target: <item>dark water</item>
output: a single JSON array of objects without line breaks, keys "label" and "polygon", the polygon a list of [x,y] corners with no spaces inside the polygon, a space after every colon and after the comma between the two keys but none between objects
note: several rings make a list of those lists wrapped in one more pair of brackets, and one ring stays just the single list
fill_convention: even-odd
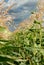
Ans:
[{"label": "dark water", "polygon": [[[30,17],[28,16],[30,16],[32,11],[36,11],[36,8],[37,2],[27,2],[27,3],[15,9],[10,10],[9,13],[11,15],[14,17],[15,17],[14,22],[10,23],[13,25],[9,26],[8,27],[10,31],[14,31],[17,27],[16,28],[15,25],[16,23],[16,26],[18,26],[19,23],[28,18]],[[12,13],[13,11],[13,15]]]}]

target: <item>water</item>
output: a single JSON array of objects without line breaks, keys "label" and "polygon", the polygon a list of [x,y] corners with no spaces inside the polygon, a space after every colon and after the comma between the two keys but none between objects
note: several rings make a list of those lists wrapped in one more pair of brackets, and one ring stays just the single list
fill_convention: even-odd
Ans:
[{"label": "water", "polygon": [[[13,17],[14,21],[10,24],[13,26],[8,26],[8,27],[10,31],[14,31],[16,28],[15,29],[15,24],[18,26],[19,23],[28,18],[30,17],[28,16],[30,16],[32,11],[36,11],[37,1],[32,2],[28,1],[28,2],[18,7],[14,8],[9,11],[9,14]],[[14,22],[14,26],[13,24]]]}]

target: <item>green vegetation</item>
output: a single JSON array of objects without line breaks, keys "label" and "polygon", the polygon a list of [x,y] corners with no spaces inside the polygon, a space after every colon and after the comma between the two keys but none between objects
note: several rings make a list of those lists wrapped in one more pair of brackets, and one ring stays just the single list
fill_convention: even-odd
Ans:
[{"label": "green vegetation", "polygon": [[32,27],[30,29],[28,28],[24,29],[26,28],[22,29],[20,29],[20,31],[15,34],[11,34],[10,38],[8,40],[2,39],[0,39],[0,65],[44,65],[44,27],[42,27],[42,23],[38,21],[34,21],[34,23]]}]

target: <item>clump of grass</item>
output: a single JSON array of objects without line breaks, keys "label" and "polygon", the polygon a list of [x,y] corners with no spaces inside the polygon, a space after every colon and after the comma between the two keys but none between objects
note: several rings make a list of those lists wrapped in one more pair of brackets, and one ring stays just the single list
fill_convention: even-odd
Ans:
[{"label": "clump of grass", "polygon": [[41,23],[42,25],[42,23],[38,21],[34,21],[34,22],[33,26],[29,29],[29,28],[24,29],[20,29],[20,31],[16,33],[11,35],[10,38],[5,40],[6,39],[0,39],[0,65],[9,65],[7,64],[12,65],[44,65],[44,27],[42,27]]}]

